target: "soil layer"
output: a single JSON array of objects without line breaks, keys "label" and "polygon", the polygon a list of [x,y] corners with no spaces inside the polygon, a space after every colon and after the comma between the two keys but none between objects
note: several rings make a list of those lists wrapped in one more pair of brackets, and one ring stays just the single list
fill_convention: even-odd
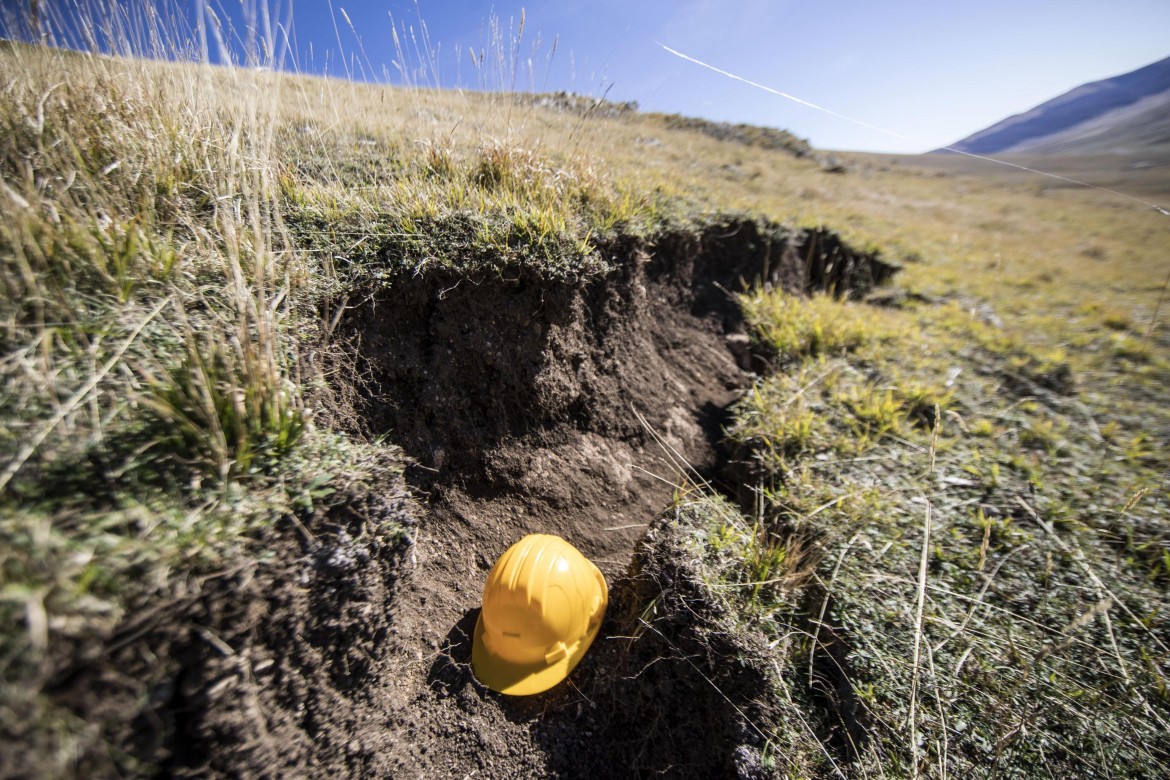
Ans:
[{"label": "soil layer", "polygon": [[[761,283],[799,291],[861,292],[893,271],[874,256],[852,251],[828,231],[794,233],[776,225],[734,221],[645,243],[631,240],[610,247],[610,274],[582,283],[551,281],[521,270],[472,276],[443,269],[391,281],[343,321],[367,380],[355,410],[369,436],[385,436],[403,447],[415,464],[407,473],[414,499],[398,484],[272,533],[269,562],[208,581],[196,596],[92,665],[80,667],[59,686],[62,699],[116,689],[102,663],[114,660],[126,675],[160,652],[170,660],[131,730],[110,737],[125,750],[178,776],[447,777],[767,776],[754,753],[764,673],[741,661],[729,638],[704,633],[701,604],[669,604],[671,632],[630,639],[637,616],[657,595],[685,580],[685,561],[672,560],[669,539],[648,529],[668,504],[687,464],[718,486],[725,460],[720,438],[728,407],[753,380],[754,365],[733,293]],[[470,640],[487,571],[509,544],[534,531],[562,535],[599,565],[611,585],[610,612],[594,647],[568,681],[537,697],[508,698],[485,689],[469,670]],[[413,528],[409,544],[396,543],[379,532],[385,518]]]}]

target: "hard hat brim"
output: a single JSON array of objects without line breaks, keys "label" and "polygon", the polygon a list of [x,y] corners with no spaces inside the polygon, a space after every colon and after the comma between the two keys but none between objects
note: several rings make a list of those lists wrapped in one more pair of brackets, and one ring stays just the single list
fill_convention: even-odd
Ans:
[{"label": "hard hat brim", "polygon": [[600,620],[579,643],[574,651],[552,665],[542,662],[531,664],[517,664],[490,653],[484,641],[484,623],[481,611],[477,619],[473,637],[472,666],[476,678],[490,689],[507,695],[520,696],[537,694],[550,689],[566,678],[581,660],[597,635],[600,625]]}]

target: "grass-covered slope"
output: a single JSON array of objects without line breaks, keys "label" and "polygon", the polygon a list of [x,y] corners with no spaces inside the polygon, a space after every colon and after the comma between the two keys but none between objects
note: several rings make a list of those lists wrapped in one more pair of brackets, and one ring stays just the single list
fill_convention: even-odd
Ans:
[{"label": "grass-covered slope", "polygon": [[[787,651],[792,670],[815,687],[833,681],[840,719],[834,729],[856,763],[895,775],[987,771],[1157,777],[1167,764],[1164,661],[1168,633],[1157,616],[1166,606],[1165,444],[1150,445],[1150,434],[1164,437],[1165,414],[1147,408],[1149,427],[1124,429],[1125,412],[1096,407],[1097,393],[1078,384],[1094,364],[1120,382],[1140,358],[1115,345],[1107,327],[1099,336],[1109,347],[1090,358],[1038,353],[952,304],[919,302],[875,310],[860,304],[761,295],[744,302],[765,347],[776,352],[784,367],[741,401],[730,437],[745,447],[758,498],[757,526],[778,545],[817,549],[815,612],[798,625],[813,636]],[[821,653],[831,656],[833,667],[819,672],[814,657]],[[1144,395],[1138,379],[1127,394]],[[749,604],[767,600],[766,593],[754,593]]]},{"label": "grass-covered slope", "polygon": [[[602,765],[685,772],[738,772],[742,776],[1019,774],[1166,775],[1170,536],[1167,495],[1170,356],[1164,309],[1168,218],[1100,192],[859,161],[838,174],[749,133],[725,135],[672,118],[491,94],[406,90],[253,71],[134,61],[4,45],[0,113],[0,722],[3,774],[244,773],[278,760],[288,773],[378,775],[425,760],[433,772],[574,775]],[[507,702],[477,686],[461,661],[459,633],[483,572],[512,530],[539,521],[612,553],[607,573],[624,571],[633,539],[670,498],[659,477],[678,482],[674,504],[644,538],[594,661],[542,711]],[[847,297],[880,266],[878,254],[903,265],[894,287],[858,300],[800,296],[807,282]],[[647,455],[658,442],[709,459],[672,475]],[[683,702],[721,722],[679,721],[687,740],[664,726]],[[583,707],[601,743],[563,724]],[[491,410],[533,414],[505,425]]]}]

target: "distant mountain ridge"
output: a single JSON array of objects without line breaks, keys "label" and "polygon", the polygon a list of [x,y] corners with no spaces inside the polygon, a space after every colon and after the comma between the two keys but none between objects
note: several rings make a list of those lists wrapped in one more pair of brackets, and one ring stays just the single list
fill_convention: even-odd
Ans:
[{"label": "distant mountain ridge", "polygon": [[1165,147],[1170,152],[1170,56],[1159,61],[1125,74],[1079,86],[1026,112],[1009,117],[954,144],[949,148],[975,154],[1027,153],[1032,154],[1082,154],[1120,152],[1140,153],[1152,147]]}]

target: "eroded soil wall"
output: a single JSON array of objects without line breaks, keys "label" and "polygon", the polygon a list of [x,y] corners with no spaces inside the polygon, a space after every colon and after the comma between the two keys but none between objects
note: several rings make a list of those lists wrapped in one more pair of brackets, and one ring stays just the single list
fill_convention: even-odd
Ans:
[{"label": "eroded soil wall", "polygon": [[[745,219],[661,236],[655,242],[619,241],[605,250],[613,270],[602,278],[571,284],[519,269],[470,274],[436,268],[374,288],[341,323],[364,378],[354,411],[365,435],[384,436],[403,447],[416,464],[407,474],[419,504],[412,510],[399,485],[371,486],[371,503],[291,522],[271,540],[272,558],[255,571],[237,572],[208,583],[202,599],[138,642],[165,635],[188,637],[182,648],[167,647],[179,667],[148,708],[155,723],[148,746],[127,746],[179,776],[478,777],[745,776],[744,748],[759,742],[751,727],[766,671],[735,664],[736,648],[687,617],[686,596],[676,597],[673,635],[630,640],[639,612],[686,569],[667,540],[647,539],[633,562],[634,547],[692,469],[718,485],[723,471],[722,430],[729,406],[754,379],[735,293],[761,283],[792,291],[861,292],[893,271],[873,255],[852,251],[827,230],[801,233]],[[470,638],[487,569],[512,542],[533,531],[561,534],[597,563],[611,583],[611,607],[598,641],[569,681],[541,696],[513,699],[486,690],[470,673]],[[371,531],[379,513],[413,513],[410,545],[388,548]]]}]

